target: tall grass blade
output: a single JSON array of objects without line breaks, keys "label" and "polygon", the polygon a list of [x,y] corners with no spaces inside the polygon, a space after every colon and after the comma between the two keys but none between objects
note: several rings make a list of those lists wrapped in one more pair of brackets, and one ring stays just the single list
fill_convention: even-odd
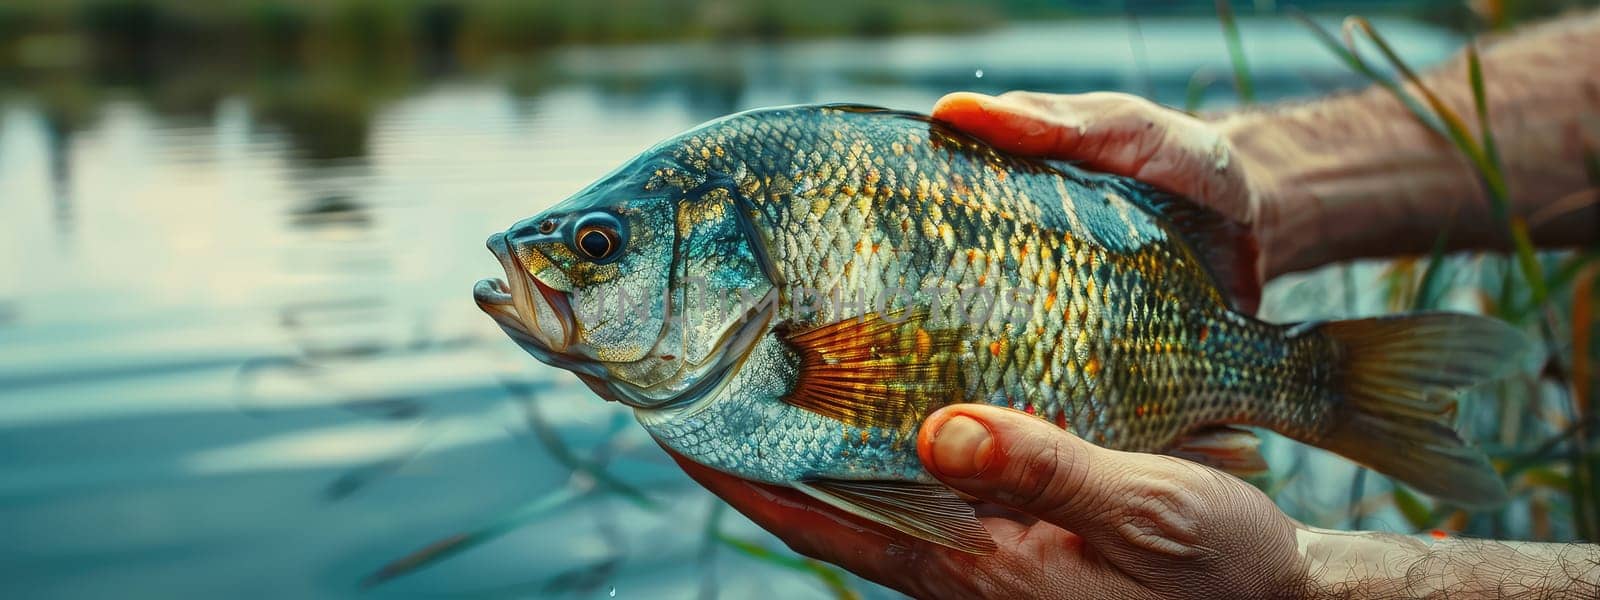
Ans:
[{"label": "tall grass blade", "polygon": [[1446,220],[1446,225],[1440,228],[1430,252],[1428,260],[1420,280],[1411,310],[1418,311],[1431,310],[1437,308],[1440,304],[1445,287],[1439,283],[1443,277],[1439,274],[1444,268],[1444,255],[1448,242],[1450,230],[1454,222],[1453,214],[1451,218]]},{"label": "tall grass blade", "polygon": [[1370,66],[1355,51],[1353,46],[1348,47],[1337,38],[1301,11],[1294,9],[1289,14],[1308,29],[1316,40],[1354,71],[1388,91],[1420,121],[1429,128],[1444,135],[1443,126],[1438,119],[1409,93],[1395,82]]},{"label": "tall grass blade", "polygon": [[1254,102],[1254,92],[1253,83],[1242,45],[1242,41],[1231,5],[1230,0],[1216,0],[1216,9],[1226,42],[1234,75],[1236,91],[1242,104],[1250,104]]},{"label": "tall grass blade", "polygon": [[393,579],[422,569],[495,539],[520,527],[530,521],[585,494],[575,486],[567,485],[527,504],[493,522],[472,530],[444,537],[385,565],[362,580],[361,586],[369,588]]},{"label": "tall grass blade", "polygon": [[1432,509],[1414,493],[1400,486],[1394,485],[1392,494],[1395,506],[1415,532],[1431,528],[1438,522],[1439,518]]},{"label": "tall grass blade", "polygon": [[754,542],[718,532],[719,541],[740,553],[763,562],[814,575],[826,585],[835,598],[842,600],[860,600],[861,596],[851,588],[842,573],[827,565],[815,560],[791,555],[774,551]]},{"label": "tall grass blade", "polygon": [[1191,75],[1186,87],[1184,110],[1188,113],[1193,114],[1200,109],[1206,91],[1216,80],[1216,76],[1210,71],[1206,69],[1200,69]]}]

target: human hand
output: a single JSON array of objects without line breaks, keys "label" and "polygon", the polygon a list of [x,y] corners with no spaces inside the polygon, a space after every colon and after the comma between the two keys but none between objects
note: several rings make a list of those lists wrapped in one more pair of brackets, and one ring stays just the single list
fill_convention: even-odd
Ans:
[{"label": "human hand", "polygon": [[[1226,125],[1202,120],[1133,95],[1106,92],[1066,95],[1013,91],[995,97],[967,92],[950,93],[936,103],[931,116],[1014,154],[1074,161],[1092,170],[1131,177],[1200,203],[1249,228],[1258,240],[1265,240],[1280,194],[1265,170],[1252,167],[1252,158],[1230,144]],[[1263,252],[1255,265],[1258,282],[1271,275],[1268,257]]]},{"label": "human hand", "polygon": [[920,598],[1023,597],[1060,598],[1203,598],[1295,597],[1308,590],[1308,568],[1297,549],[1298,525],[1255,488],[1220,471],[1171,457],[1106,450],[1025,413],[983,405],[963,404],[939,410],[924,422],[916,444],[924,466],[945,484],[977,499],[979,516],[1000,547],[993,555],[972,555],[892,532],[821,504],[794,490],[748,482],[673,456],[691,477],[800,553],[841,566],[865,578]]}]

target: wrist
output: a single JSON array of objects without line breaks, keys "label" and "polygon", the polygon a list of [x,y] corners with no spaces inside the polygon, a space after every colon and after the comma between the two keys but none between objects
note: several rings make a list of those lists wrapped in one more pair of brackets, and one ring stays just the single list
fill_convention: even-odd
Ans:
[{"label": "wrist", "polygon": [[1425,597],[1437,590],[1421,589],[1426,585],[1436,582],[1428,578],[1412,582],[1413,567],[1426,559],[1430,549],[1421,541],[1397,535],[1369,532],[1347,532],[1304,527],[1297,531],[1298,546],[1307,571],[1302,599],[1313,600],[1340,598],[1354,598]]},{"label": "wrist", "polygon": [[1297,533],[1297,542],[1307,571],[1302,599],[1423,598],[1591,598],[1600,597],[1600,545],[1505,542],[1464,538],[1450,538],[1432,543],[1401,535],[1370,532],[1345,532],[1302,527]]},{"label": "wrist", "polygon": [[1246,180],[1246,188],[1252,196],[1249,200],[1253,210],[1249,225],[1258,245],[1263,281],[1292,270],[1287,265],[1307,261],[1303,257],[1308,251],[1320,248],[1323,231],[1318,225],[1321,218],[1307,213],[1320,211],[1316,204],[1296,195],[1300,190],[1288,182],[1295,174],[1295,157],[1303,156],[1298,141],[1284,131],[1285,124],[1278,113],[1266,111],[1242,111],[1218,116],[1210,120],[1227,142],[1232,160],[1237,161]]},{"label": "wrist", "polygon": [[1239,114],[1219,122],[1258,195],[1260,219],[1256,226],[1268,277],[1350,259],[1426,253],[1445,222],[1454,221],[1452,240],[1481,242],[1481,224],[1487,221],[1487,207],[1479,181],[1462,156],[1443,139],[1424,126],[1383,89],[1373,88],[1358,93],[1315,102]]}]

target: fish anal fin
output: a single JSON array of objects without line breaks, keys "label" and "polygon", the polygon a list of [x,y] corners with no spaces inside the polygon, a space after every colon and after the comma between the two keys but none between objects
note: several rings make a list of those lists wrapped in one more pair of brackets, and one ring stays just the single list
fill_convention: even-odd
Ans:
[{"label": "fish anal fin", "polygon": [[956,361],[961,342],[957,329],[926,329],[927,311],[921,308],[888,316],[872,313],[785,335],[785,340],[797,351],[801,360],[794,389],[782,401],[853,426],[910,431],[933,409],[957,400],[961,389]]},{"label": "fish anal fin", "polygon": [[977,518],[973,508],[947,487],[939,484],[891,481],[857,481],[819,479],[791,484],[797,489],[829,505],[859,517],[888,527],[917,538],[976,555],[992,554],[998,547],[989,533]]},{"label": "fish anal fin", "polygon": [[1269,468],[1259,451],[1260,440],[1253,432],[1241,428],[1223,425],[1203,428],[1185,435],[1167,450],[1166,454],[1209,466],[1242,478],[1263,475]]}]

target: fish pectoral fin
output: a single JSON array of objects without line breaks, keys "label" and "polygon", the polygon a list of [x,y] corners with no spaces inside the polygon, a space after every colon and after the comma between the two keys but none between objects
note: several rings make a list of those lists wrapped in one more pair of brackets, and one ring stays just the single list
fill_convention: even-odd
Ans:
[{"label": "fish pectoral fin", "polygon": [[972,507],[961,499],[948,487],[938,484],[891,481],[855,481],[821,479],[794,483],[793,487],[831,506],[914,537],[975,555],[986,555],[995,552],[998,547],[989,533],[978,520]]},{"label": "fish pectoral fin", "polygon": [[784,402],[849,425],[901,431],[913,430],[927,414],[942,405],[959,401],[959,371],[956,360],[961,347],[959,330],[925,328],[929,312],[923,307],[889,315],[872,313],[784,335],[785,340],[801,356],[794,389],[782,398]]},{"label": "fish pectoral fin", "polygon": [[1252,431],[1230,426],[1212,426],[1192,432],[1181,438],[1164,453],[1169,455],[1206,465],[1242,478],[1260,475],[1268,471],[1268,466],[1259,451],[1260,440]]}]

